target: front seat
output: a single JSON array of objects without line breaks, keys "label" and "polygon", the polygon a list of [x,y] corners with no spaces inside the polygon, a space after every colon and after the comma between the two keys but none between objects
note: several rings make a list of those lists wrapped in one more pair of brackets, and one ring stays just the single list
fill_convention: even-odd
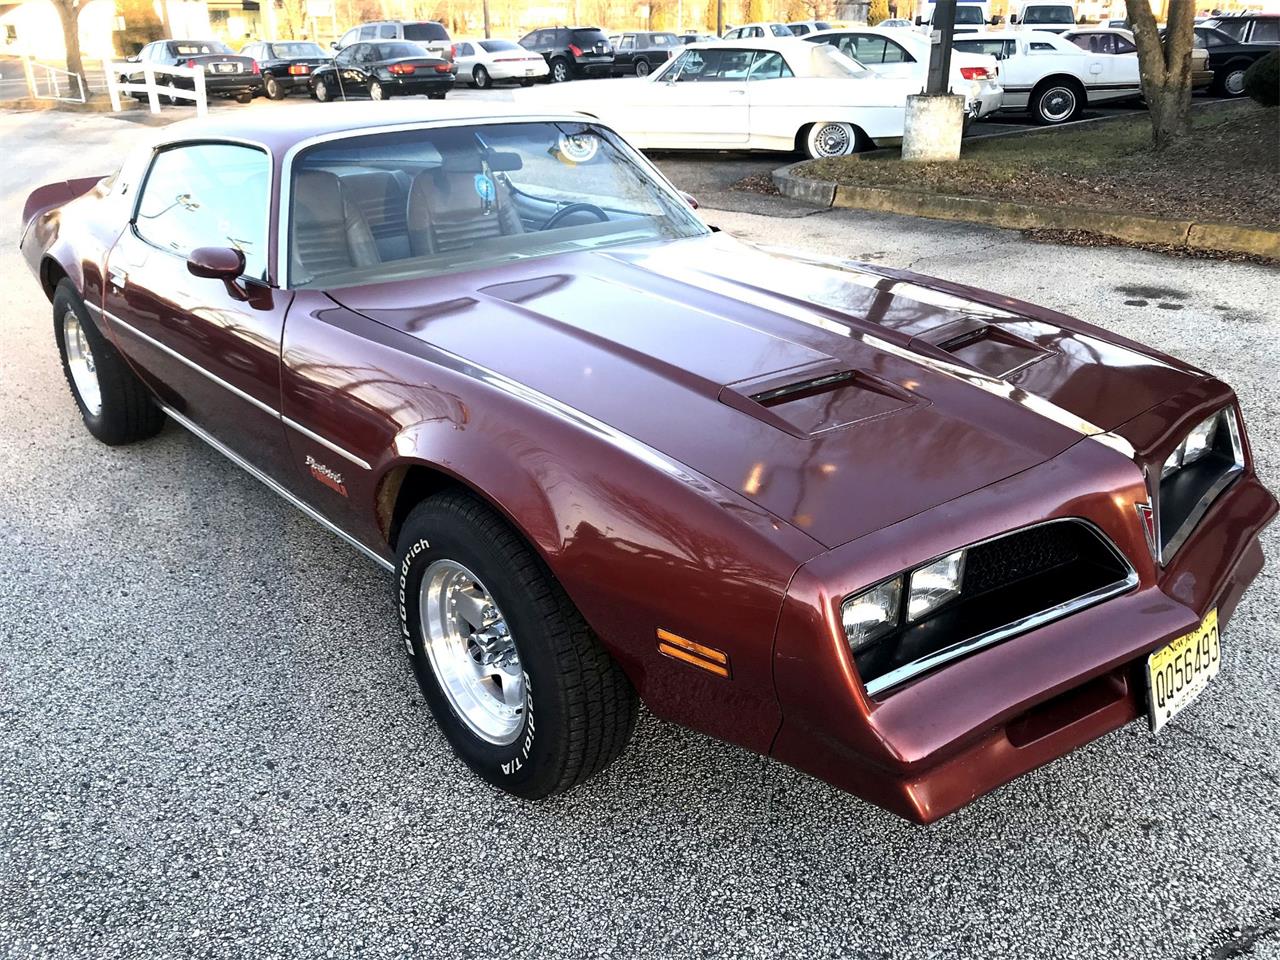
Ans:
[{"label": "front seat", "polygon": [[376,243],[368,224],[358,206],[345,197],[340,178],[328,171],[306,171],[295,177],[293,185],[293,224],[290,248],[293,266],[303,280],[375,265],[381,262]]},{"label": "front seat", "polygon": [[[509,188],[502,178],[485,173],[478,154],[445,155],[439,167],[421,172],[413,180],[408,201],[408,220],[411,251],[414,256],[441,254],[465,249],[487,239],[520,234],[524,231]],[[485,175],[493,182],[494,199],[487,204],[478,189],[477,179]]]}]

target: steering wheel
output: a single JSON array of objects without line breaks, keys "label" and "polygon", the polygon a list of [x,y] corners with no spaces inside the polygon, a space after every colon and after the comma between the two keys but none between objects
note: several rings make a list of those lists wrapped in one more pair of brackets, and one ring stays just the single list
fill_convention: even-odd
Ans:
[{"label": "steering wheel", "polygon": [[540,229],[545,230],[553,228],[569,216],[575,213],[588,213],[594,216],[601,222],[608,222],[610,218],[604,210],[594,204],[582,202],[575,202],[560,208],[547,219]]}]

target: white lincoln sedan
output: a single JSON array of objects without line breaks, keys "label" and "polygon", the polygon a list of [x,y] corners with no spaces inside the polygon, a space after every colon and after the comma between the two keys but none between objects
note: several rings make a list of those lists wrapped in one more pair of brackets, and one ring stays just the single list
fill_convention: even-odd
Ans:
[{"label": "white lincoln sedan", "polygon": [[575,109],[607,122],[638,147],[664,149],[749,149],[805,152],[813,158],[837,156],[902,139],[906,97],[920,88],[914,79],[879,76],[833,47],[791,38],[767,38],[691,45],[648,77],[578,83],[517,94],[519,100]]}]

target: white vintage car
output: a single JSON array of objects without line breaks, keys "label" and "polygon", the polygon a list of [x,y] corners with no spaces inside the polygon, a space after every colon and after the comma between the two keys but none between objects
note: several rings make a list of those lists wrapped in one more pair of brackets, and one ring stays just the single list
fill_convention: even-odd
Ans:
[{"label": "white vintage car", "polygon": [[902,139],[906,97],[920,89],[915,80],[879,76],[832,47],[789,37],[692,44],[661,68],[645,78],[585,82],[516,93],[517,101],[573,109],[604,120],[640,148],[675,149],[751,149],[785,151],[803,150],[813,158],[837,156]]},{"label": "white vintage car", "polygon": [[[930,39],[920,34],[876,26],[829,29],[804,36],[805,41],[831,45],[878,75],[885,77],[912,79],[919,93],[925,86],[931,49]],[[970,117],[974,119],[984,117],[1000,108],[1004,95],[998,77],[998,63],[993,56],[956,51],[952,55],[949,87],[952,92],[966,96]]]},{"label": "white vintage car", "polygon": [[954,49],[961,52],[992,55],[999,61],[1000,77],[1004,92],[1001,110],[1030,113],[1042,124],[1059,124],[1075,119],[1088,104],[1135,98],[1141,94],[1137,57],[1108,55],[1086,52],[1068,40],[1054,34],[1040,31],[1006,30],[967,35],[954,39]]}]

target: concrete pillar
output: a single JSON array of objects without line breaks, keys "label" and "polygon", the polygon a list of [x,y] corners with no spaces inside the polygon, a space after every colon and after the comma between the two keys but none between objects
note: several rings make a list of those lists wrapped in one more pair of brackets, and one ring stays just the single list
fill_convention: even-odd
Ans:
[{"label": "concrete pillar", "polygon": [[907,97],[902,154],[902,159],[910,161],[955,161],[959,156],[965,116],[965,100],[963,96],[954,94],[933,95],[917,94]]}]

